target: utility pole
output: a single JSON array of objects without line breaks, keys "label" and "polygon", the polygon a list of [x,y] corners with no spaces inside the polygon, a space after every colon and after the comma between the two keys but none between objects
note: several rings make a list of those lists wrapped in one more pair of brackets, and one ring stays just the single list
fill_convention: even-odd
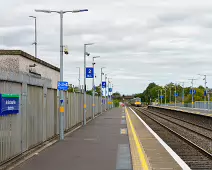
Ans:
[{"label": "utility pole", "polygon": [[[205,109],[208,109],[209,111],[210,100],[209,93],[208,95],[207,82],[207,75],[203,75],[199,74],[197,75],[204,76],[204,79],[202,80],[206,81],[203,83],[205,83],[205,87],[204,100]],[[207,105],[207,96],[208,98],[208,108]]]},{"label": "utility pole", "polygon": [[112,86],[112,91],[110,96],[111,104],[111,110],[113,107],[113,101],[112,97],[113,89],[113,83],[112,85],[111,88]]},{"label": "utility pole", "polygon": [[79,86],[79,92],[80,90],[80,67],[75,67],[79,69],[79,75],[78,80],[79,84],[78,88]]},{"label": "utility pole", "polygon": [[173,87],[170,87],[170,97],[169,102],[171,105],[171,97],[172,89],[171,88]]},{"label": "utility pole", "polygon": [[107,109],[107,94],[106,96],[107,90],[107,82],[106,84],[107,78],[107,74],[105,74],[105,81],[106,85],[105,90],[105,112]]},{"label": "utility pole", "polygon": [[160,96],[159,93],[159,89],[158,92],[158,104],[160,103],[159,96]]},{"label": "utility pole", "polygon": [[34,16],[29,16],[30,18],[34,18],[35,22],[35,40],[32,44],[36,45],[35,46],[35,56],[37,59],[37,18]]},{"label": "utility pole", "polygon": [[[207,100],[206,102],[207,98],[207,75],[204,75],[204,79],[203,79],[205,82],[205,88],[204,101],[205,108],[207,108]],[[209,97],[208,99],[208,111],[209,109]]]},{"label": "utility pole", "polygon": [[165,94],[165,107],[166,105],[166,88],[164,88]]},{"label": "utility pole", "polygon": [[161,101],[161,106],[162,104],[162,88],[161,91],[161,97],[160,95]]},{"label": "utility pole", "polygon": [[193,84],[194,80],[197,80],[195,79],[188,79],[191,80],[192,88],[191,87],[192,93],[192,108],[194,108],[194,95]]},{"label": "utility pole", "polygon": [[182,89],[183,87],[182,92],[182,105],[184,108],[184,82],[182,82],[183,84],[183,86]]},{"label": "utility pole", "polygon": [[[109,91],[111,82],[110,81],[111,78],[108,78],[108,103],[110,103],[110,92]],[[108,108],[110,109],[111,104],[108,104]]]},{"label": "utility pole", "polygon": [[175,84],[175,108],[176,106],[176,102],[177,92],[176,85],[178,84]]},{"label": "utility pole", "polygon": [[[94,83],[95,75],[93,78],[92,85],[93,86],[92,90],[93,88],[92,93],[92,102],[93,100],[92,109],[92,117],[94,120],[95,112],[95,81]],[[101,56],[96,56],[94,57],[93,58],[92,64],[93,66],[93,70],[96,63],[94,62],[95,58],[99,58]],[[94,72],[95,74],[95,69]]]},{"label": "utility pole", "polygon": [[103,70],[102,72],[103,68],[104,68],[106,67],[102,67],[101,70],[101,115],[102,113],[102,104],[103,106],[102,97],[103,94],[102,89],[102,75],[104,75]]},{"label": "utility pole", "polygon": [[[75,13],[84,12],[88,11],[88,9],[84,9],[68,11],[59,10],[61,11],[44,10],[40,10],[36,9],[35,12],[52,13],[58,13],[60,16],[60,81],[63,82],[63,52],[63,15],[66,13]],[[60,128],[59,130],[60,140],[64,140],[64,113],[65,111],[64,106],[64,95],[63,91],[60,91],[59,96],[60,101],[63,101],[63,102],[59,102],[60,108]]]},{"label": "utility pole", "polygon": [[88,44],[84,44],[84,102],[82,103],[84,103],[83,118],[83,125],[86,125],[86,114],[87,110],[86,95],[87,88],[86,85],[86,56],[90,56],[90,53],[87,52],[86,47],[90,45],[92,45],[95,43],[86,43]]}]

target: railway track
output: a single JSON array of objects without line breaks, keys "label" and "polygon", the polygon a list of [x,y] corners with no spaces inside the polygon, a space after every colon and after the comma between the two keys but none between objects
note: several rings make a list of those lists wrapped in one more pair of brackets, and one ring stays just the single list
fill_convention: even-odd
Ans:
[{"label": "railway track", "polygon": [[[178,129],[179,133],[183,136],[187,138],[190,137],[192,141],[203,149],[207,152],[212,153],[212,149],[211,145],[212,139],[212,130],[196,124],[191,121],[192,122],[190,122],[183,120],[183,118],[180,119],[166,113],[164,114],[163,112],[159,111],[154,111],[148,110],[149,114],[150,113],[157,118],[164,120],[162,121],[167,121],[166,124],[171,124],[172,127]],[[187,132],[187,131],[189,131],[189,137]],[[178,127],[179,125],[180,129]]]},{"label": "railway track", "polygon": [[161,137],[190,167],[192,169],[212,169],[212,133],[211,129],[208,129],[194,124],[194,123],[178,119],[156,111],[151,111],[145,108],[140,108],[132,107],[142,119]]}]

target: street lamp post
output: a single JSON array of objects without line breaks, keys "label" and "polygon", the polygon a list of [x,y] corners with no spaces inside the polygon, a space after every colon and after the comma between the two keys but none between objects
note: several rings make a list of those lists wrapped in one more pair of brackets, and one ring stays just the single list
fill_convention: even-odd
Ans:
[{"label": "street lamp post", "polygon": [[[110,95],[111,101],[111,107],[112,109],[114,107],[113,103],[112,94],[111,92],[111,97]],[[113,92],[113,83],[112,85],[112,90]]]},{"label": "street lamp post", "polygon": [[176,102],[177,92],[177,86],[176,88],[177,84],[175,84],[175,106],[176,108],[176,103],[177,101]]},{"label": "street lamp post", "polygon": [[37,59],[37,18],[34,16],[29,16],[30,18],[34,18],[35,22],[35,40],[32,44],[36,45],[35,46],[35,56]]},{"label": "street lamp post", "polygon": [[182,106],[184,106],[184,84],[186,83],[182,82],[178,82],[181,83],[182,83]]},{"label": "street lamp post", "polygon": [[[110,88],[110,83],[111,85],[110,79],[111,79],[113,78],[108,78],[108,103],[111,103],[110,94],[109,90]],[[109,104],[108,106],[109,110],[111,108],[111,104]]]},{"label": "street lamp post", "polygon": [[[63,81],[63,14],[70,12],[73,13],[84,12],[89,10],[87,9],[84,9],[80,10],[65,11],[61,10],[59,11],[43,10],[35,10],[35,12],[53,13],[58,13],[60,16],[60,81]],[[60,106],[60,132],[59,130],[60,134],[60,140],[64,140],[64,101],[63,103],[64,99],[64,95],[62,91],[60,91],[60,98],[59,96],[61,102],[59,102]]]},{"label": "street lamp post", "polygon": [[168,89],[164,88],[165,94],[165,107],[166,105],[166,90]]},{"label": "street lamp post", "polygon": [[[93,90],[92,93],[92,98],[93,102],[92,107],[92,117],[94,120],[95,110],[95,81],[94,83],[95,76],[93,78],[92,85],[93,89],[92,87]],[[95,65],[94,59],[96,58],[100,58],[100,56],[95,56],[94,58],[93,56],[92,66],[93,64],[93,70]],[[94,71],[95,73],[95,70]]]},{"label": "street lamp post", "polygon": [[[105,93],[105,112],[107,109],[107,94],[106,96],[107,90],[107,84],[106,82]],[[105,74],[105,83],[107,80],[107,74]]]},{"label": "street lamp post", "polygon": [[106,67],[102,67],[101,70],[101,115],[102,113],[102,104],[103,106],[102,97],[103,93],[102,92],[102,75],[104,75],[103,71],[102,73],[103,68],[104,68]]},{"label": "street lamp post", "polygon": [[159,91],[161,90],[158,90],[158,105],[160,103],[159,96]]},{"label": "street lamp post", "polygon": [[197,80],[195,79],[188,79],[191,80],[192,88],[191,86],[192,94],[192,108],[194,108],[194,93],[193,86],[194,80]]},{"label": "street lamp post", "polygon": [[88,44],[84,44],[84,103],[83,101],[84,105],[83,120],[83,125],[86,125],[86,110],[87,112],[86,107],[87,109],[86,100],[86,90],[87,92],[86,83],[86,56],[87,56],[91,55],[86,51],[86,47],[90,45],[92,45],[95,43],[86,43]]},{"label": "street lamp post", "polygon": [[79,75],[78,79],[79,85],[79,92],[80,90],[80,67],[75,67],[79,69]]},{"label": "street lamp post", "polygon": [[[205,84],[205,88],[204,101],[205,108],[207,108],[206,106],[207,106],[207,75],[203,75],[199,74],[197,75],[204,76],[204,79],[202,79],[206,82],[204,82]],[[208,110],[209,108],[208,106]],[[209,103],[208,102],[208,104],[209,104]]]},{"label": "street lamp post", "polygon": [[183,85],[182,89],[183,87],[182,92],[182,105],[184,108],[184,98],[185,98],[184,94],[185,96],[184,91],[184,82],[182,82],[183,84]]}]

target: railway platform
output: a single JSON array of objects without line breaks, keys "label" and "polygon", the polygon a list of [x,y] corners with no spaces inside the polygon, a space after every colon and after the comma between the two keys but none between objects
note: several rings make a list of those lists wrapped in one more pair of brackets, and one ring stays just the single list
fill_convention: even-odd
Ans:
[{"label": "railway platform", "polygon": [[66,170],[111,170],[135,170],[158,169],[189,169],[185,163],[167,146],[161,140],[144,122],[142,122],[133,110],[124,107],[122,108],[115,108],[104,113],[83,127],[75,131],[66,137],[64,141],[59,141],[38,153],[34,156],[26,161],[10,169],[17,170],[59,170],[57,169]]},{"label": "railway platform", "polygon": [[175,106],[177,107],[173,106],[150,106],[153,107],[163,108],[165,109],[174,110],[183,112],[188,113],[200,115],[211,117],[212,117],[212,110],[201,109],[195,108],[181,107]]}]

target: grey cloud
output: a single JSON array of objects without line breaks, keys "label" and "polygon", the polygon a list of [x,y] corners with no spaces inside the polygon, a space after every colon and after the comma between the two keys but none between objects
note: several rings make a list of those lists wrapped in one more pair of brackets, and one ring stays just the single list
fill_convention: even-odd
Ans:
[{"label": "grey cloud", "polygon": [[[212,2],[208,0],[202,1],[198,0],[194,1],[188,0],[170,0],[166,1],[160,0],[154,2],[141,0],[137,1],[124,0],[119,2],[111,0],[99,2],[98,0],[83,0],[72,2],[66,0],[56,2],[48,0],[45,1],[41,0],[34,1],[30,0],[9,0],[4,2],[4,9],[0,2],[0,48],[10,49],[15,48],[19,48],[34,55],[34,49],[31,44],[34,38],[34,29],[33,20],[27,17],[30,15],[36,15],[38,19],[38,53],[40,58],[49,62],[59,67],[59,14],[51,14],[35,13],[33,9],[60,9],[89,8],[89,12],[81,14],[66,14],[64,17],[64,45],[68,45],[70,53],[68,56],[64,55],[64,76],[69,82],[77,85],[78,71],[75,67],[80,66],[83,77],[83,44],[89,42],[95,42],[95,45],[91,46],[86,49],[92,54],[87,59],[87,66],[91,65],[91,57],[95,55],[100,55],[101,59],[96,60],[96,72],[97,76],[96,83],[100,83],[100,68],[105,66],[104,72],[109,74],[113,79],[114,86],[115,90],[128,94],[143,91],[150,81],[155,81],[159,84],[165,84],[171,81],[185,80],[201,72],[211,73],[211,62],[212,42],[211,25],[212,19],[211,8]],[[89,88],[91,87],[91,81],[87,79]],[[209,85],[212,86],[212,81],[208,80]]]}]

